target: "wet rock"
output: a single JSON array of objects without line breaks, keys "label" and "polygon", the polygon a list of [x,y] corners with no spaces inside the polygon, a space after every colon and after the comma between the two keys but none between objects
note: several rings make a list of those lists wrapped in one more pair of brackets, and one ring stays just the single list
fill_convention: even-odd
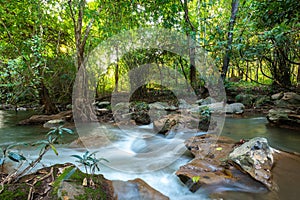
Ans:
[{"label": "wet rock", "polygon": [[53,119],[55,120],[50,120],[43,125],[44,128],[48,128],[57,127],[64,124],[66,122],[64,120],[60,119]]},{"label": "wet rock", "polygon": [[243,170],[249,174],[255,179],[261,182],[267,186],[271,190],[277,190],[277,185],[273,181],[271,175],[271,170],[273,166],[274,162],[273,156],[273,152],[272,148],[268,144],[268,142],[266,138],[257,137],[252,139],[249,141],[234,149],[234,151],[229,154],[229,159],[240,166]]},{"label": "wet rock", "polygon": [[126,181],[112,181],[114,190],[114,199],[123,200],[134,199],[139,200],[168,200],[169,198],[161,193],[154,189],[141,179],[137,179]]},{"label": "wet rock", "polygon": [[244,112],[245,106],[241,103],[234,103],[230,104],[227,104],[225,108],[227,114],[242,114]]},{"label": "wet rock", "polygon": [[208,117],[194,117],[188,114],[169,114],[157,120],[153,121],[153,125],[154,129],[157,133],[165,134],[166,135],[172,130],[176,131],[180,130],[189,129],[198,130],[198,129],[206,131],[208,128],[210,123]]},{"label": "wet rock", "polygon": [[47,122],[47,121],[60,119],[61,120],[68,121],[72,121],[73,117],[72,111],[64,111],[54,115],[34,115],[32,116],[28,119],[23,120],[18,123],[18,125],[32,125],[43,124]]},{"label": "wet rock", "polygon": [[296,129],[300,129],[300,111],[287,109],[285,108],[275,108],[277,109],[273,109],[269,110],[268,115],[267,113],[267,118],[270,124],[273,125],[280,127],[287,128]]},{"label": "wet rock", "polygon": [[[200,187],[204,186],[221,184],[227,181],[232,181],[236,178],[233,177],[234,172],[230,168],[226,169],[223,165],[230,151],[232,151],[232,147],[234,143],[234,141],[228,138],[223,137],[219,137],[215,135],[211,134],[205,134],[207,135],[198,136],[188,139],[185,143],[186,146],[195,157],[192,161],[181,167],[176,173],[180,180],[187,185],[192,192],[197,191]],[[196,182],[195,177],[200,177]]]}]

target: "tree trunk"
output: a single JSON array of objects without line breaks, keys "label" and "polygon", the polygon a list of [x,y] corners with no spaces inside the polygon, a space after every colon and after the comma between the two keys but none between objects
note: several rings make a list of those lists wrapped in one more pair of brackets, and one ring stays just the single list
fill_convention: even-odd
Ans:
[{"label": "tree trunk", "polygon": [[223,81],[226,77],[230,60],[230,55],[232,47],[233,35],[233,31],[237,14],[238,12],[239,0],[232,0],[231,7],[231,15],[229,23],[228,37],[227,41],[227,45],[224,58],[223,61],[222,71],[222,75]]},{"label": "tree trunk", "polygon": [[43,111],[46,114],[54,114],[58,113],[58,110],[54,103],[52,101],[50,97],[48,89],[44,84],[42,81],[40,84],[39,94],[40,98],[40,104],[44,106]]},{"label": "tree trunk", "polygon": [[119,78],[119,65],[118,52],[118,48],[116,48],[117,64],[116,62],[115,73],[115,92],[118,92]]},{"label": "tree trunk", "polygon": [[190,67],[189,65],[190,70],[189,77],[191,86],[195,91],[197,88],[197,83],[196,70],[195,59],[196,49],[194,46],[192,41],[189,40],[193,39],[192,36],[195,35],[196,31],[196,29],[192,23],[191,22],[189,16],[188,4],[188,0],[184,0],[183,2],[180,0],[181,3],[184,10],[184,16],[185,22],[188,26],[189,28],[190,29],[186,31],[186,34],[188,38],[189,42],[189,55]]}]

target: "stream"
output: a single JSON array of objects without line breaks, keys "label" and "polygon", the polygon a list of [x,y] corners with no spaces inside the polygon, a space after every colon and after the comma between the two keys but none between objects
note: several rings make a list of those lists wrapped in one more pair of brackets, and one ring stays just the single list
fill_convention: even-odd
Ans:
[{"label": "stream", "polygon": [[[179,178],[175,174],[176,170],[181,166],[191,160],[190,154],[186,151],[183,143],[185,139],[194,136],[196,133],[188,132],[179,132],[167,139],[151,133],[152,125],[138,127],[133,130],[121,130],[115,127],[109,126],[94,126],[85,127],[88,134],[104,134],[110,141],[96,148],[90,147],[89,151],[98,150],[97,156],[107,159],[109,163],[103,163],[100,173],[110,180],[131,180],[137,178],[141,178],[152,187],[167,196],[172,200],[189,199],[209,199],[209,193],[214,192],[225,192],[222,197],[224,199],[270,199],[266,191],[255,187],[249,187],[242,185],[222,185],[209,188],[201,188],[195,193],[190,192],[186,186],[180,182]],[[299,131],[268,127],[266,118],[259,116],[244,118],[226,118],[225,124],[221,135],[230,137],[236,140],[245,139],[249,139],[255,137],[266,137],[272,147],[287,151],[300,153],[300,136]],[[6,145],[19,142],[33,142],[44,138],[48,130],[40,126],[16,126],[17,122],[30,116],[32,113],[27,111],[15,113],[14,111],[0,111],[0,146]],[[41,162],[47,166],[52,164],[71,162],[78,165],[72,155],[76,154],[81,155],[86,151],[86,148],[70,147],[69,143],[79,136],[75,134],[74,136],[66,136],[66,143],[58,147],[59,157],[52,152],[48,152]],[[299,194],[300,183],[294,180],[293,184],[287,189],[280,190],[280,199],[292,199]],[[130,194],[131,190],[118,194],[120,199],[135,199],[135,193]],[[27,148],[21,148],[25,156],[34,157],[38,150]],[[298,174],[299,166],[299,160],[288,174]],[[289,182],[290,177],[285,175],[285,170],[282,174],[282,183]],[[204,134],[202,131],[196,134]]]}]

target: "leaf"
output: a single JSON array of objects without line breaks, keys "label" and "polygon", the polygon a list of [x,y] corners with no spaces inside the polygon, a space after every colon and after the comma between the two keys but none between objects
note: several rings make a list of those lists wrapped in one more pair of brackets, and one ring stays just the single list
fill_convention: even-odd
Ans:
[{"label": "leaf", "polygon": [[50,145],[50,146],[56,155],[58,156],[58,152],[55,146],[51,144]]},{"label": "leaf", "polygon": [[66,128],[62,128],[60,129],[68,133],[69,134],[74,134],[73,130]]},{"label": "leaf", "polygon": [[27,159],[23,156],[19,154],[13,152],[9,152],[8,157],[9,158],[13,161],[18,162],[20,162],[21,160],[25,160]]},{"label": "leaf", "polygon": [[222,149],[222,147],[217,147],[216,149],[217,151],[221,151]]},{"label": "leaf", "polygon": [[71,155],[71,157],[74,157],[80,160],[84,160],[83,159],[81,156],[77,155]]},{"label": "leaf", "polygon": [[192,179],[193,183],[197,183],[200,179],[200,176],[196,176],[192,177]]}]

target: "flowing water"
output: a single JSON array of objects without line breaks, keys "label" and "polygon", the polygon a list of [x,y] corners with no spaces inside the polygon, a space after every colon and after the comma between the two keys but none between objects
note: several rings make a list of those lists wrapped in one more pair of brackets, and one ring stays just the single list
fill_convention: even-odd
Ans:
[{"label": "flowing water", "polygon": [[[183,143],[185,139],[195,135],[195,133],[188,132],[171,134],[167,139],[151,133],[152,126],[150,125],[124,131],[111,126],[98,126],[85,127],[86,131],[80,130],[81,137],[83,132],[96,135],[103,134],[109,141],[100,145],[98,148],[88,146],[90,150],[99,150],[98,156],[103,157],[110,161],[101,167],[101,172],[107,178],[113,180],[131,180],[137,178],[141,178],[151,186],[172,199],[209,199],[208,194],[213,191],[222,193],[221,197],[215,199],[269,199],[273,197],[269,195],[259,185],[250,187],[246,184],[225,184],[218,186],[203,188],[199,190],[195,193],[191,193],[185,185],[181,183],[175,173],[178,168],[191,160],[190,154],[186,152]],[[225,124],[222,135],[230,137],[237,140],[251,138],[259,136],[267,138],[273,147],[294,152],[300,152],[300,133],[296,131],[276,128],[270,128],[266,126],[267,122],[264,117],[237,118],[227,118]],[[19,121],[33,114],[29,112],[20,112],[17,114],[11,111],[0,111],[0,146],[6,145],[17,142],[31,142],[44,138],[47,130],[39,126],[18,126],[14,125]],[[86,148],[70,147],[67,143],[58,147],[59,157],[52,152],[48,152],[43,159],[43,164],[50,165],[60,163],[71,162],[77,164],[71,155],[76,154],[82,155],[86,150]],[[300,182],[294,182],[293,186],[289,188],[283,188],[281,195],[281,199],[290,199],[291,191],[297,193],[293,196],[298,196],[297,189],[300,185]],[[37,149],[23,148],[24,156],[34,157],[37,153]],[[289,174],[298,174],[300,163],[296,160]],[[134,191],[127,191],[123,193],[123,200],[129,196],[133,197]],[[283,171],[281,181],[284,184],[290,180],[283,175],[287,172]],[[76,135],[67,140],[69,141],[76,139]],[[122,199],[122,192],[118,197]]]}]

